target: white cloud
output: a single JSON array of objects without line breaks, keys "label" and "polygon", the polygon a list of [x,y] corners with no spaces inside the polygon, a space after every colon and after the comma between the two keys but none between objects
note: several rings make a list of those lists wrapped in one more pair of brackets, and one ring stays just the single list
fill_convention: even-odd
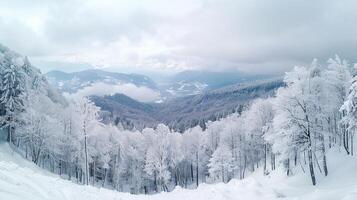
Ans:
[{"label": "white cloud", "polygon": [[131,83],[114,85],[98,82],[100,83],[94,83],[93,85],[85,87],[77,91],[76,93],[72,94],[65,94],[66,97],[73,98],[95,95],[97,96],[112,95],[117,93],[121,93],[126,95],[136,100],[143,102],[152,102],[156,101],[160,99],[160,93],[149,88],[143,86],[139,87]]},{"label": "white cloud", "polygon": [[5,27],[0,33],[0,42],[4,43],[15,50],[44,61],[89,63],[94,66],[117,68],[133,68],[137,71],[144,70],[156,70],[177,71],[187,69],[226,70],[239,69],[244,71],[261,72],[273,72],[286,70],[294,65],[309,62],[315,57],[325,59],[337,53],[353,61],[357,47],[357,27],[355,26],[357,1],[352,0],[338,1],[314,0],[316,1],[284,0],[192,0],[123,0],[119,1],[109,0],[83,0],[43,1],[5,0],[0,7],[0,26]]}]

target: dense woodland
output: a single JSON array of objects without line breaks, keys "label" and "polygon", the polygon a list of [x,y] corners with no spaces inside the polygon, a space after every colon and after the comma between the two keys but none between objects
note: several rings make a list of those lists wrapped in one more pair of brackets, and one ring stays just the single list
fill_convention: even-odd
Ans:
[{"label": "dense woodland", "polygon": [[7,139],[10,145],[25,157],[40,166],[67,179],[83,184],[101,186],[121,191],[128,191],[132,193],[153,193],[161,191],[170,191],[176,186],[191,188],[197,187],[200,183],[227,182],[234,178],[242,179],[258,169],[267,174],[279,166],[283,166],[288,176],[293,176],[292,169],[299,168],[311,178],[311,185],[319,184],[315,174],[321,173],[328,177],[329,159],[326,153],[332,148],[339,148],[351,156],[354,154],[354,135],[357,123],[357,78],[352,65],[336,56],[323,65],[315,60],[307,67],[296,67],[285,75],[284,81],[286,86],[277,90],[275,95],[266,99],[257,99],[252,102],[239,114],[233,114],[216,122],[208,122],[204,131],[199,126],[186,130],[183,134],[173,131],[163,124],[159,124],[155,129],[147,128],[142,131],[128,131],[119,126],[101,123],[100,108],[86,98],[69,99],[64,102],[49,89],[45,79],[26,59],[4,48],[0,52],[0,119],[3,138]]}]

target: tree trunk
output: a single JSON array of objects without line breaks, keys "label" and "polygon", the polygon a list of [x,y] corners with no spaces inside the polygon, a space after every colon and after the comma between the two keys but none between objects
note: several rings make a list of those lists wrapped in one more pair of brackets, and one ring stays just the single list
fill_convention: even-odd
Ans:
[{"label": "tree trunk", "polygon": [[117,157],[116,161],[116,165],[113,166],[116,166],[116,175],[117,173],[116,188],[119,192],[120,190],[120,186],[119,188],[120,184],[120,159],[121,153],[120,148],[119,146],[117,155],[116,159]]},{"label": "tree trunk", "polygon": [[322,138],[322,145],[323,161],[323,167],[325,176],[329,175],[328,174],[327,162],[326,153],[324,139],[323,135]]},{"label": "tree trunk", "polygon": [[264,167],[263,171],[264,175],[266,174],[267,162],[267,144],[264,144]]},{"label": "tree trunk", "polygon": [[75,169],[75,176],[78,183],[79,178],[78,169],[77,165],[76,164]]},{"label": "tree trunk", "polygon": [[313,162],[313,158],[312,151],[310,148],[308,151],[308,156],[309,164],[310,174],[313,186],[314,185],[316,185],[316,180],[314,171]]},{"label": "tree trunk", "polygon": [[59,162],[59,175],[62,175],[62,163],[60,159]]},{"label": "tree trunk", "polygon": [[343,127],[343,144],[344,148],[348,155],[350,154],[349,147],[348,143],[349,143],[348,137],[348,133],[345,129],[345,127]]},{"label": "tree trunk", "polygon": [[286,162],[287,172],[287,176],[291,175],[290,174],[290,159],[288,158]]},{"label": "tree trunk", "polygon": [[185,188],[187,188],[188,179],[188,175],[187,168],[188,168],[186,164],[185,171]]},{"label": "tree trunk", "polygon": [[104,187],[107,179],[107,170],[105,167],[104,171],[104,175],[102,187]]},{"label": "tree trunk", "polygon": [[351,149],[350,147],[351,152],[351,156],[353,156],[354,150],[354,143],[353,145],[354,141],[354,136],[353,138],[354,134],[355,133],[351,133],[350,136],[350,143]]},{"label": "tree trunk", "polygon": [[85,184],[88,185],[89,183],[89,175],[88,162],[88,158],[87,143],[87,137],[85,133],[84,141],[85,155]]},{"label": "tree trunk", "polygon": [[199,182],[199,164],[198,151],[196,154],[196,185],[198,188]]},{"label": "tree trunk", "polygon": [[250,157],[251,159],[252,164],[251,162],[252,166],[252,170],[254,173],[255,169],[255,164],[254,166],[255,162],[254,164],[255,160],[253,157],[254,157],[254,155]]},{"label": "tree trunk", "polygon": [[93,161],[93,182],[92,180],[93,184],[94,185],[95,185],[96,179],[96,163],[97,162]]},{"label": "tree trunk", "polygon": [[7,142],[9,142],[11,146],[11,137],[12,137],[11,134],[11,126],[8,126],[8,131]]},{"label": "tree trunk", "polygon": [[247,163],[247,158],[245,154],[244,156],[244,160],[243,173],[243,180],[245,176],[245,172]]},{"label": "tree trunk", "polygon": [[243,177],[242,162],[241,151],[239,151],[239,169],[240,179],[244,178]]},{"label": "tree trunk", "polygon": [[155,171],[154,174],[154,186],[155,192],[158,192],[157,180],[157,176]]},{"label": "tree trunk", "polygon": [[174,172],[174,176],[175,186],[179,185],[178,184],[177,170],[175,167]]},{"label": "tree trunk", "polygon": [[68,175],[68,180],[71,180],[72,172],[72,166],[69,162],[67,166],[68,168],[68,173],[67,171]]},{"label": "tree trunk", "polygon": [[275,155],[273,152],[271,155],[271,166],[272,170],[275,170]]},{"label": "tree trunk", "polygon": [[194,179],[194,174],[193,169],[193,165],[192,162],[190,166],[191,172],[191,180],[193,183]]}]

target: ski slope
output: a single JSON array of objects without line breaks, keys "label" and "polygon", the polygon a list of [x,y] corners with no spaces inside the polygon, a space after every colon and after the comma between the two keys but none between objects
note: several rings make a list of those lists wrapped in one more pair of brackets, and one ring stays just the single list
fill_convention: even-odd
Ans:
[{"label": "ski slope", "polygon": [[192,190],[177,188],[172,192],[152,195],[134,195],[88,186],[79,185],[69,181],[65,180],[38,167],[23,158],[15,152],[6,144],[2,143],[0,146],[0,200],[7,200],[100,200],[189,200],[228,200],[232,199],[239,200],[261,200],[265,199],[310,200],[320,199],[329,200],[353,200],[357,199],[357,158],[346,156],[333,156],[342,153],[336,152],[330,152],[328,161],[330,173],[329,177],[323,177],[318,172],[318,185],[314,187],[311,185],[309,177],[302,173],[297,171],[295,176],[285,177],[283,170],[277,170],[268,176],[262,176],[260,171],[243,180],[233,180],[226,184],[221,183],[215,184],[201,184],[198,189]]}]

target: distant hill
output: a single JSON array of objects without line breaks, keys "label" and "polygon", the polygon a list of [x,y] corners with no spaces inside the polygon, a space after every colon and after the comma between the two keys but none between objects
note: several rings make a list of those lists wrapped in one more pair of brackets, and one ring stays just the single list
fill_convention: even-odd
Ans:
[{"label": "distant hill", "polygon": [[46,74],[46,76],[53,86],[57,87],[60,91],[72,94],[77,92],[82,89],[90,87],[96,84],[115,85],[132,84],[138,87],[144,87],[148,88],[154,92],[159,94],[161,102],[174,99],[178,97],[201,94],[212,90],[231,85],[245,83],[270,78],[268,75],[251,75],[240,72],[221,72],[199,71],[184,71],[171,76],[163,77],[161,78],[166,81],[160,81],[157,83],[148,76],[137,74],[130,74],[110,72],[94,69],[90,69],[90,70],[68,73],[60,71],[51,71]]},{"label": "distant hill", "polygon": [[96,96],[90,98],[103,110],[103,117],[108,122],[122,123],[128,129],[135,127],[139,129],[156,126],[159,122],[167,124],[172,128],[179,131],[198,125],[204,126],[204,122],[214,121],[234,112],[239,112],[252,100],[260,97],[264,98],[273,95],[277,88],[283,86],[283,82],[280,78],[275,80],[258,81],[247,84],[238,84],[222,88],[201,94],[182,97],[170,100],[161,104],[143,103],[136,101],[122,94],[118,94],[113,96],[106,96],[102,97]]},{"label": "distant hill", "polygon": [[225,86],[243,82],[246,82],[259,79],[267,78],[268,76],[253,75],[249,75],[243,72],[234,71],[232,72],[223,72],[201,71],[193,71],[189,70],[191,71],[184,71],[177,74],[173,76],[173,80],[176,82],[193,82],[195,81],[203,83],[208,85],[208,87],[213,89],[218,88]]},{"label": "distant hill", "polygon": [[133,84],[137,86],[144,86],[151,89],[157,89],[156,83],[148,77],[143,75],[135,74],[128,74],[104,71],[95,69],[87,70],[77,72],[69,73],[64,72],[60,71],[51,71],[45,74],[46,76],[53,85],[63,92],[74,93],[80,89],[91,85],[99,82],[109,84],[125,84],[129,83]]},{"label": "distant hill", "polygon": [[162,88],[163,93],[167,92],[167,96],[180,97],[184,96],[191,95],[201,94],[208,91],[230,85],[243,83],[270,78],[272,77],[268,75],[251,75],[241,72],[236,71],[230,72],[222,72],[202,71],[198,71],[191,70],[178,73],[172,76],[168,82],[169,83]]},{"label": "distant hill", "polygon": [[114,94],[116,95],[98,96],[91,96],[90,98],[95,104],[101,108],[102,112],[102,117],[105,123],[113,123],[117,125],[119,124],[123,125],[127,129],[132,129],[135,127],[139,129],[147,126],[152,127],[156,125],[158,121],[155,117],[156,112],[155,107],[151,105],[146,103],[142,103],[131,98],[123,94]]}]

